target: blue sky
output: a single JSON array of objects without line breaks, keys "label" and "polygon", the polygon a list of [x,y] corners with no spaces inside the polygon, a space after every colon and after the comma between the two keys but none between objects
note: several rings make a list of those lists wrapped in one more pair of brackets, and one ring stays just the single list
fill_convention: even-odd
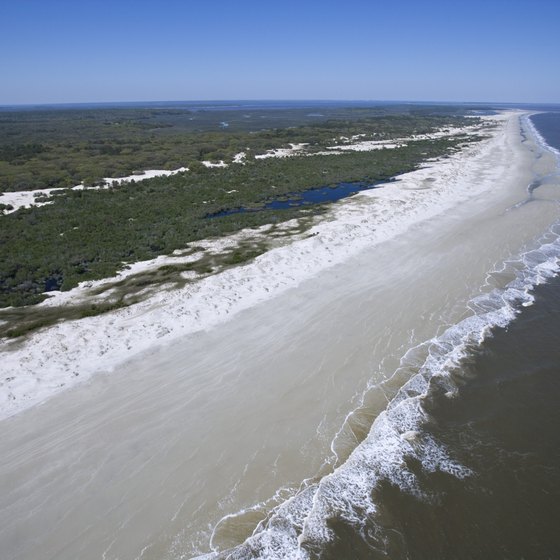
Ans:
[{"label": "blue sky", "polygon": [[560,102],[560,0],[416,0],[277,1],[223,0],[0,0],[0,104],[75,102],[234,99],[336,99],[535,102]]}]

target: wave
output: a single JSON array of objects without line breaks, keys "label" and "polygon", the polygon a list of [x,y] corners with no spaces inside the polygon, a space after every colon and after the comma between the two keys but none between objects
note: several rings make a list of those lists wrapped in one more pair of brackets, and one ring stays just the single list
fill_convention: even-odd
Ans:
[{"label": "wave", "polygon": [[522,121],[530,130],[533,136],[536,140],[538,145],[543,149],[552,153],[556,158],[559,165],[560,165],[560,151],[556,148],[548,144],[546,140],[538,130],[531,118],[532,115],[529,115],[521,117]]},{"label": "wave", "polygon": [[[310,483],[294,496],[277,506],[244,543],[232,549],[203,556],[204,560],[279,559],[306,560],[315,556],[334,539],[333,524],[348,524],[368,542],[384,543],[381,525],[374,523],[378,509],[373,496],[380,483],[389,483],[422,499],[431,499],[422,491],[417,472],[440,472],[458,478],[466,478],[473,474],[470,469],[453,459],[444,445],[424,428],[429,416],[424,406],[426,399],[436,394],[452,398],[458,393],[460,380],[459,371],[462,363],[496,328],[506,328],[522,310],[533,303],[532,289],[558,274],[560,270],[560,224],[556,224],[538,243],[538,248],[526,252],[518,259],[505,262],[502,268],[489,275],[487,291],[469,302],[470,315],[438,336],[410,350],[403,358],[395,376],[412,367],[416,372],[400,389],[385,409],[375,420],[367,436],[353,451],[344,463],[317,482]],[[512,278],[504,287],[490,287],[504,278]],[[414,363],[419,355],[426,356],[421,364]]]}]

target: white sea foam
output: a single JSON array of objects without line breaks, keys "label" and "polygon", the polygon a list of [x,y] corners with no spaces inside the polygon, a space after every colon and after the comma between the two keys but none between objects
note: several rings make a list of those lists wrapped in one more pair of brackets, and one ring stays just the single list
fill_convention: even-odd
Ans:
[{"label": "white sea foam", "polygon": [[[458,371],[463,360],[498,328],[507,327],[523,309],[534,302],[533,289],[560,273],[560,222],[545,234],[535,249],[525,252],[517,259],[508,260],[488,276],[486,290],[468,303],[471,315],[447,329],[440,335],[406,352],[395,375],[402,369],[418,371],[401,388],[382,413],[375,420],[366,439],[356,447],[347,460],[330,474],[278,506],[265,522],[261,523],[250,538],[235,549],[207,556],[215,560],[222,559],[307,560],[310,556],[309,550],[318,551],[335,536],[330,526],[335,519],[351,525],[367,538],[364,525],[374,523],[377,507],[372,496],[381,481],[388,481],[402,490],[424,499],[430,499],[423,493],[415,473],[408,467],[411,459],[417,461],[425,472],[442,472],[458,478],[465,478],[472,474],[468,467],[460,464],[451,457],[444,445],[422,428],[427,417],[422,401],[432,392],[437,391],[452,399],[459,389],[452,374]],[[513,278],[505,286],[492,288],[494,276]],[[538,141],[544,149],[551,150],[541,137]],[[419,355],[426,356],[421,364],[416,363]]]},{"label": "white sea foam", "polygon": [[[75,370],[84,378],[103,368],[108,369],[131,354],[151,346],[159,339],[168,340],[213,325],[238,311],[290,288],[328,266],[343,261],[360,250],[396,235],[419,221],[438,214],[466,199],[493,188],[497,182],[512,177],[507,138],[501,129],[492,138],[450,157],[403,176],[389,187],[368,192],[334,206],[328,220],[317,224],[313,231],[317,235],[271,251],[251,264],[207,279],[186,290],[163,293],[132,309],[73,323],[62,324],[38,334],[20,349],[4,354],[4,365],[15,377],[13,381],[3,383],[1,395],[11,398],[3,403],[3,412],[10,414],[57,392],[62,384],[72,385]],[[521,306],[532,303],[531,288],[558,272],[558,235],[551,235],[551,240],[510,267],[514,279],[505,290],[496,289],[472,301],[472,316],[424,345],[427,357],[418,370],[377,419],[365,441],[356,448],[347,461],[332,473],[275,508],[268,520],[260,524],[251,538],[229,554],[229,558],[308,558],[306,546],[320,545],[332,537],[328,524],[330,519],[337,517],[360,527],[368,513],[375,516],[376,506],[371,497],[371,490],[382,480],[390,480],[406,491],[422,495],[414,473],[406,467],[406,461],[414,458],[428,471],[442,471],[458,477],[469,476],[469,470],[452,459],[442,445],[422,430],[424,415],[421,398],[435,381],[451,397],[456,389],[449,374],[473,344],[479,344],[495,326],[504,326],[515,317]],[[487,159],[488,151],[496,149],[500,157]],[[222,554],[211,554],[204,558],[221,558]],[[410,365],[406,358],[403,367]]]}]

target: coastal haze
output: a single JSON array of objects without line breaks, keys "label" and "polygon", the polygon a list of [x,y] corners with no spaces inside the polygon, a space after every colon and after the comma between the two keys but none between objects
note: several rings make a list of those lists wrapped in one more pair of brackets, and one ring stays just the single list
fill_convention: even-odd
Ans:
[{"label": "coastal haze", "polygon": [[[5,421],[0,443],[3,452],[0,539],[7,558],[132,558],[153,559],[194,557],[214,551],[210,559],[232,548],[240,558],[308,558],[322,552],[329,557],[375,558],[384,551],[397,555],[407,548],[407,533],[395,544],[377,514],[392,505],[391,498],[368,499],[387,484],[423,504],[421,488],[408,476],[407,458],[419,460],[426,473],[439,472],[444,480],[475,480],[479,474],[467,456],[456,458],[444,438],[421,439],[431,433],[407,406],[430,392],[430,384],[418,385],[416,375],[446,377],[445,367],[471,352],[498,327],[504,327],[532,303],[531,288],[557,272],[559,203],[558,154],[545,145],[524,111],[512,110],[485,118],[493,125],[485,138],[448,157],[431,162],[385,186],[340,201],[311,229],[312,236],[293,241],[224,276],[223,285],[208,279],[212,305],[231,310],[231,317],[208,318],[208,328],[144,350],[142,354]],[[123,318],[122,326],[150,317],[157,308],[146,308]],[[60,331],[61,338],[79,345],[80,331]],[[231,307],[231,301],[245,297],[255,302],[251,306]],[[29,351],[14,350],[10,360],[30,358]],[[370,522],[375,529],[365,540],[362,530]],[[500,532],[488,550],[500,550]],[[398,422],[390,414],[404,402]],[[495,296],[506,308],[493,308]],[[54,355],[60,343],[51,337]]]}]

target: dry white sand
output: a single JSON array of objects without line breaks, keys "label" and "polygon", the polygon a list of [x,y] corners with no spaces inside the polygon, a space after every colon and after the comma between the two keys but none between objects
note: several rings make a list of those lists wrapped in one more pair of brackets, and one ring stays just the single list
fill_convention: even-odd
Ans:
[{"label": "dry white sand", "polygon": [[290,144],[290,148],[280,148],[268,151],[264,154],[259,154],[254,157],[257,159],[264,159],[277,157],[281,158],[295,156],[302,152],[308,144],[304,143],[297,144]]},{"label": "dry white sand", "polygon": [[68,189],[60,188],[44,189],[25,191],[4,192],[0,196],[0,203],[13,206],[13,208],[5,213],[14,212],[20,208],[27,208],[31,206],[42,206],[50,203],[53,201],[36,202],[36,197],[50,197],[66,190],[97,190],[110,187],[116,184],[120,185],[126,183],[133,181],[137,182],[156,177],[165,176],[169,176],[188,171],[187,167],[181,167],[174,170],[146,170],[142,172],[119,178],[108,177],[103,179],[101,186],[86,187],[82,184],[77,185]]},{"label": "dry white sand", "polygon": [[[110,370],[133,355],[190,333],[209,328],[230,318],[240,311],[275,296],[366,248],[387,240],[405,231],[412,225],[441,213],[460,202],[492,188],[507,173],[514,173],[515,164],[511,166],[509,152],[517,130],[518,112],[508,112],[492,118],[497,125],[488,139],[464,148],[461,152],[424,165],[421,169],[403,175],[385,187],[365,192],[334,205],[326,217],[317,222],[308,236],[294,240],[291,244],[271,250],[246,266],[230,269],[177,290],[165,291],[131,307],[100,316],[59,324],[34,334],[25,343],[12,345],[2,340],[2,367],[0,391],[0,417],[6,417],[42,401],[64,389],[86,380],[96,372]],[[46,305],[81,297],[87,293],[88,286],[80,286]],[[155,261],[134,265],[126,274],[174,261],[167,256]],[[253,232],[242,233],[213,243],[219,248],[231,245]]]}]

